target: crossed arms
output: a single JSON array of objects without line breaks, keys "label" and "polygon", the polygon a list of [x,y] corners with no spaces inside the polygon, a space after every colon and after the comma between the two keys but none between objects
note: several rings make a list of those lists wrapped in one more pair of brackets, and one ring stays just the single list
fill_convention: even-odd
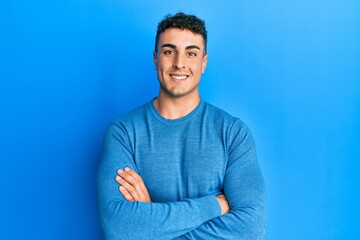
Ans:
[{"label": "crossed arms", "polygon": [[[265,208],[265,190],[263,181],[256,157],[255,149],[251,134],[245,126],[239,126],[242,130],[238,132],[237,141],[234,141],[229,152],[229,160],[223,181],[223,195],[210,195],[173,202],[151,202],[150,195],[137,170],[126,136],[126,132],[121,126],[114,124],[108,130],[104,143],[104,153],[98,174],[98,205],[101,225],[106,239],[262,239],[264,235],[266,219]],[[114,179],[118,169],[126,170],[118,173],[119,178]],[[227,201],[231,210],[226,210]]]},{"label": "crossed arms", "polygon": [[[124,170],[120,169],[117,172],[118,175],[114,179],[120,184],[119,190],[126,200],[130,202],[138,201],[141,202],[152,202],[148,191],[140,175],[128,167],[126,166]],[[229,205],[224,195],[221,194],[216,196],[216,197],[219,202],[221,209],[221,214],[223,215],[229,212]]]}]

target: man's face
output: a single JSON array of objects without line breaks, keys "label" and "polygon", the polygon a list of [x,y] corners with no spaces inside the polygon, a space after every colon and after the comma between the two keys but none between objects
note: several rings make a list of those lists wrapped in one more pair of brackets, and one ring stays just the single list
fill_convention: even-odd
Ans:
[{"label": "man's face", "polygon": [[199,34],[195,34],[190,31],[185,29],[183,30],[175,28],[169,28],[160,35],[157,48],[157,52],[154,52],[154,62],[156,67],[158,79],[161,87],[160,94],[165,94],[173,98],[177,98],[185,96],[198,96],[198,86],[202,74],[205,70],[207,62],[208,56],[205,54],[204,49],[203,37]]}]

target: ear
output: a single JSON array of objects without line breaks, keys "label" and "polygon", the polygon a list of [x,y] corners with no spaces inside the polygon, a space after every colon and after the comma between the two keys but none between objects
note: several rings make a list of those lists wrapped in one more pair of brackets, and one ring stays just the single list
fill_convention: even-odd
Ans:
[{"label": "ear", "polygon": [[154,49],[153,53],[153,57],[154,65],[155,69],[157,69],[158,62],[157,55],[156,51]]},{"label": "ear", "polygon": [[203,56],[202,65],[202,73],[204,73],[207,65],[208,58],[208,54],[206,54]]}]

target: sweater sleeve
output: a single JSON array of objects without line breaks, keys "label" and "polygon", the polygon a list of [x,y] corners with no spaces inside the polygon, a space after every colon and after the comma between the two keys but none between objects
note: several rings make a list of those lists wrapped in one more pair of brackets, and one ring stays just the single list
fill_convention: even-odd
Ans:
[{"label": "sweater sleeve", "polygon": [[265,184],[259,166],[257,159],[255,146],[251,132],[242,122],[238,121],[233,126],[229,135],[230,139],[228,150],[229,159],[225,173],[223,191],[230,205],[230,212],[222,216],[209,221],[197,228],[184,235],[181,239],[244,239],[250,240],[263,239],[265,232],[266,218],[265,195]]},{"label": "sweater sleeve", "polygon": [[133,152],[127,129],[120,124],[111,124],[104,138],[103,155],[98,171],[97,180],[98,209],[101,226],[106,239],[173,239],[190,231],[198,227],[202,224],[212,219],[221,215],[221,209],[215,196],[206,196],[194,199],[187,199],[177,202],[154,203],[132,202],[128,202],[118,190],[119,184],[115,181],[116,171],[127,166],[137,170],[133,157]]}]

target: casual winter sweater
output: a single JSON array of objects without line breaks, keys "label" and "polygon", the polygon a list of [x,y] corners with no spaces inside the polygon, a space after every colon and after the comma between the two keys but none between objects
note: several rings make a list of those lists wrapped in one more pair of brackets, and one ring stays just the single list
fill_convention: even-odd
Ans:
[{"label": "casual winter sweater", "polygon": [[[175,120],[167,120],[159,114],[152,101],[132,111],[117,121],[111,123],[104,139],[103,156],[99,167],[97,180],[98,192],[98,207],[101,225],[106,239],[218,239],[262,239],[265,231],[266,214],[265,209],[265,190],[264,183],[257,159],[253,138],[247,126],[240,120],[201,100],[197,107],[186,116]],[[116,170],[130,167],[142,177],[152,199],[152,203],[134,202],[127,202],[118,189],[119,185],[115,180]],[[225,194],[230,206],[230,212],[222,216],[220,205],[215,197],[220,194]]]}]

